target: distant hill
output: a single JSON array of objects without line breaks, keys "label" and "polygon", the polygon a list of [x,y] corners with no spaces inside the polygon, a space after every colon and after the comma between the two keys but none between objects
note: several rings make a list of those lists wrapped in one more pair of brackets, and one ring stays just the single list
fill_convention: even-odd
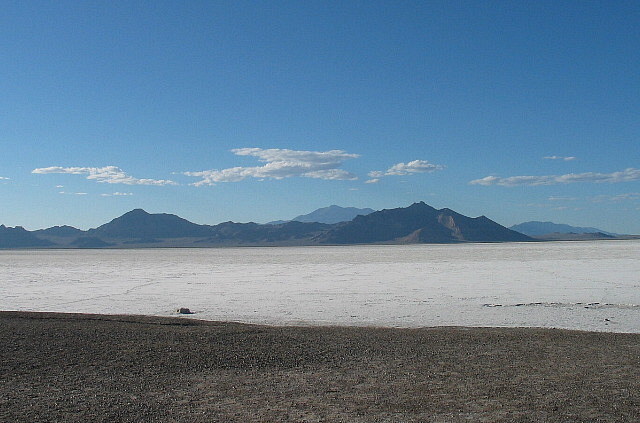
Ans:
[{"label": "distant hill", "polygon": [[538,237],[539,236],[553,234],[596,234],[598,233],[610,236],[615,236],[617,235],[597,228],[585,227],[577,227],[564,224],[559,224],[551,222],[530,221],[519,224],[510,227],[510,229],[524,234],[530,236]]},{"label": "distant hill", "polygon": [[262,225],[254,223],[241,223],[227,222],[210,227],[210,236],[204,239],[197,242],[201,243],[224,245],[308,245],[311,238],[328,229],[330,225],[313,222],[296,222],[292,221],[279,224],[268,224]]},{"label": "distant hill", "polygon": [[211,234],[210,226],[196,224],[172,214],[151,214],[141,209],[135,209],[95,229],[88,230],[88,234],[93,237],[105,238],[136,239],[172,238],[187,237],[203,237]]},{"label": "distant hill", "polygon": [[614,239],[618,238],[618,237],[600,232],[592,232],[588,233],[555,233],[540,235],[535,236],[536,239],[550,241],[578,241],[599,240]]},{"label": "distant hill", "polygon": [[33,235],[34,234],[38,236],[59,237],[63,238],[72,237],[77,237],[83,234],[85,231],[66,225],[62,226],[55,226],[50,228],[33,231]]},{"label": "distant hill", "polygon": [[368,208],[342,207],[335,205],[331,205],[331,206],[318,209],[308,214],[295,217],[292,221],[305,222],[315,222],[329,224],[344,222],[353,220],[357,215],[367,215],[374,212],[375,210]]},{"label": "distant hill", "polygon": [[347,223],[340,224],[320,236],[318,241],[322,243],[337,244],[366,243],[437,243],[531,241],[530,237],[506,228],[483,216],[475,218],[470,218],[449,209],[438,210],[420,201],[406,208],[400,208],[378,211],[365,216],[359,216]]},{"label": "distant hill", "polygon": [[32,233],[19,226],[13,228],[0,225],[0,248],[30,248],[45,247],[54,245],[51,241],[45,240],[39,238]]}]

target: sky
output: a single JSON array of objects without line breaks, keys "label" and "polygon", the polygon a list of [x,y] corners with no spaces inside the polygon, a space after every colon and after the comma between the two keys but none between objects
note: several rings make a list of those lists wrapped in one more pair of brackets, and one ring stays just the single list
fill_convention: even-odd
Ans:
[{"label": "sky", "polygon": [[138,207],[153,213],[172,213],[199,224],[284,220],[330,205],[379,209],[405,207],[419,201],[474,217],[484,215],[505,226],[535,220],[595,227],[612,232],[640,234],[640,2],[634,1],[265,1],[64,1],[5,1],[0,14],[0,223],[32,230],[65,224],[88,230]]}]

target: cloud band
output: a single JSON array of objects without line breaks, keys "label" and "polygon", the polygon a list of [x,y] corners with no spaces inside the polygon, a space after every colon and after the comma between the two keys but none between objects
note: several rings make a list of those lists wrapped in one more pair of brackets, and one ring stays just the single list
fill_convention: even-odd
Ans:
[{"label": "cloud band", "polygon": [[575,183],[616,183],[636,181],[640,180],[640,169],[628,168],[623,171],[608,173],[599,173],[593,172],[559,175],[537,176],[515,176],[503,178],[495,176],[488,176],[483,178],[470,181],[470,184],[488,186],[494,185],[505,186],[536,186]]},{"label": "cloud band", "polygon": [[231,150],[235,155],[257,157],[259,161],[265,163],[263,166],[249,167],[236,167],[219,170],[209,170],[194,172],[184,172],[184,175],[202,178],[191,185],[198,186],[210,186],[222,182],[238,182],[250,178],[264,178],[281,179],[293,177],[303,177],[330,180],[353,180],[358,179],[355,175],[340,168],[345,160],[359,157],[359,155],[347,153],[341,150],[332,150],[323,152],[282,149],[239,148]]},{"label": "cloud band", "polygon": [[93,180],[101,183],[135,185],[155,185],[159,186],[166,185],[176,185],[175,181],[167,180],[145,179],[136,178],[128,175],[118,167],[114,166],[98,167],[65,167],[53,166],[55,167],[37,168],[31,172],[35,174],[63,174],[86,175],[86,179]]},{"label": "cloud band", "polygon": [[428,173],[444,169],[444,166],[431,163],[425,160],[414,160],[407,163],[397,163],[385,171],[372,171],[368,173],[368,177],[374,178],[365,182],[370,183],[374,183],[379,182],[379,178],[387,176],[401,176],[422,173]]}]

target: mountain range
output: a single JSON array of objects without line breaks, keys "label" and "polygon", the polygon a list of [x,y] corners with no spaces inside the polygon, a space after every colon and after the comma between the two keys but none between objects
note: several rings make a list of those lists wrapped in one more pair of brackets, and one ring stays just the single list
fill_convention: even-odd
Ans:
[{"label": "mountain range", "polygon": [[[130,211],[98,227],[85,231],[69,226],[57,226],[30,232],[21,227],[11,228],[0,224],[0,248],[126,248],[173,247],[274,246],[372,244],[447,243],[482,242],[520,242],[540,240],[571,240],[611,238],[615,236],[593,228],[581,228],[544,222],[529,222],[507,228],[483,216],[471,218],[447,208],[437,210],[421,201],[408,207],[372,211],[368,209],[346,208],[330,206],[288,221],[271,222],[267,224],[226,222],[215,225],[204,225],[193,223],[176,215],[162,213],[152,214],[140,209]],[[570,232],[549,234],[549,230]],[[578,232],[592,230],[596,232]]]},{"label": "mountain range", "polygon": [[42,239],[30,232],[19,226],[13,228],[0,225],[0,248],[24,248],[29,247],[33,248],[38,247],[46,247],[51,246],[54,244],[47,240]]},{"label": "mountain range", "polygon": [[529,221],[512,226],[509,228],[532,237],[554,234],[602,234],[611,236],[615,236],[618,234],[611,233],[597,228],[589,227],[578,227],[565,224],[559,224],[547,221],[548,222],[534,221]]},{"label": "mountain range", "polygon": [[500,225],[483,216],[472,218],[467,217],[447,208],[438,210],[420,201],[406,208],[400,208],[378,211],[365,216],[361,215],[346,223],[338,224],[319,236],[320,243],[337,244],[370,243],[445,243],[468,242],[500,242],[531,241],[529,237]]},{"label": "mountain range", "polygon": [[[96,228],[84,231],[68,226],[59,226],[30,232],[21,227],[11,228],[0,226],[0,248],[61,248],[184,247],[317,245],[437,243],[531,241],[530,237],[502,226],[485,217],[470,218],[449,209],[438,210],[420,201],[408,207],[369,212],[370,209],[343,208],[332,206],[298,218],[312,220],[315,215],[320,220],[330,221],[338,219],[338,223],[329,223],[296,220],[267,224],[226,222],[215,225],[204,225],[196,224],[173,214],[151,214],[141,209],[135,209]],[[351,221],[342,221],[343,217],[356,214]]]},{"label": "mountain range", "polygon": [[[357,215],[367,215],[374,212],[375,210],[368,208],[342,207],[335,205],[331,205],[331,206],[318,209],[308,214],[298,216],[292,219],[292,221],[305,222],[314,222],[332,224],[349,221],[353,220]],[[276,221],[269,223],[273,224],[285,223],[288,221]]]}]

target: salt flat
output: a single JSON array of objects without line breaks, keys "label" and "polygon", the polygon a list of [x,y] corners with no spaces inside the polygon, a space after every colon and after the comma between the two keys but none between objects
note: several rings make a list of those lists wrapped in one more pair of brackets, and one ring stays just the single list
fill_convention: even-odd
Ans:
[{"label": "salt flat", "polygon": [[523,326],[640,333],[640,240],[616,241],[436,245],[196,249],[64,250],[0,250],[0,310],[72,312],[116,314],[174,315],[177,307],[189,307],[195,314],[183,317],[281,325],[341,325],[407,327],[442,326]]}]

